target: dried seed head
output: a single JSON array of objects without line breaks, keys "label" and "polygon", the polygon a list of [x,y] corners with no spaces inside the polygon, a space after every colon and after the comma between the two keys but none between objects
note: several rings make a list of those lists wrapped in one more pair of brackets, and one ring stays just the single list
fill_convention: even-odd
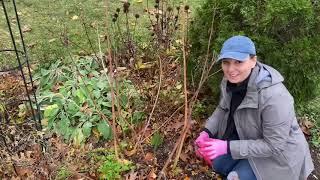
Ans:
[{"label": "dried seed head", "polygon": [[188,11],[189,10],[189,6],[187,4],[184,8],[185,11]]},{"label": "dried seed head", "polygon": [[159,18],[159,14],[157,14],[154,16],[158,19]]},{"label": "dried seed head", "polygon": [[114,16],[114,18],[118,18],[118,14],[116,13],[112,16]]},{"label": "dried seed head", "polygon": [[175,19],[178,19],[178,15],[177,16],[176,14]]},{"label": "dried seed head", "polygon": [[130,3],[129,2],[125,2],[123,5],[123,9],[124,13],[128,13],[129,11]]},{"label": "dried seed head", "polygon": [[173,10],[172,7],[168,7],[167,10],[169,12],[171,12]]},{"label": "dried seed head", "polygon": [[120,8],[117,8],[116,11],[117,12],[119,13],[120,12]]},{"label": "dried seed head", "polygon": [[154,33],[151,33],[151,36],[154,36]]},{"label": "dried seed head", "polygon": [[178,6],[175,8],[179,11],[180,10],[180,6]]},{"label": "dried seed head", "polygon": [[158,4],[155,4],[154,7],[156,9],[158,9],[159,8]]},{"label": "dried seed head", "polygon": [[117,20],[117,18],[112,18],[112,22],[116,22]]},{"label": "dried seed head", "polygon": [[155,3],[159,4],[160,0],[155,0]]},{"label": "dried seed head", "polygon": [[135,14],[135,18],[137,19],[141,16],[139,14]]}]

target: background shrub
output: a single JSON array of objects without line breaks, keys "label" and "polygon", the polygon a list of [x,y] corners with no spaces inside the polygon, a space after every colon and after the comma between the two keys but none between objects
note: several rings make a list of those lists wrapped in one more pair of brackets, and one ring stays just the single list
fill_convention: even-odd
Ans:
[{"label": "background shrub", "polygon": [[[270,0],[266,1],[262,0],[246,0],[242,1],[230,0],[207,0],[197,12],[195,18],[196,20],[191,27],[190,32],[190,38],[192,46],[191,51],[191,60],[189,64],[189,75],[194,76],[192,79],[198,79],[199,70],[206,54],[212,19],[214,19],[212,38],[210,46],[210,50],[218,54],[222,44],[229,36],[241,34],[249,36],[255,42],[257,50],[258,57],[261,61],[274,67],[285,77],[285,84],[295,98],[297,106],[301,107],[310,100],[315,97],[316,88],[319,81],[317,77],[320,70],[320,62],[319,58],[320,54],[318,47],[320,40],[318,33],[320,29],[319,2],[306,0]],[[209,80],[209,87],[213,90],[216,96],[221,77],[217,76]]]}]

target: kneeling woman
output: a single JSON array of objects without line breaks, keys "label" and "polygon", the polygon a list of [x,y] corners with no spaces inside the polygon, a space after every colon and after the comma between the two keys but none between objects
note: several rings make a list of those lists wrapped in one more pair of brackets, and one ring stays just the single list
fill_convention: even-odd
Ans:
[{"label": "kneeling woman", "polygon": [[234,36],[224,42],[218,61],[220,61],[224,75],[221,85],[221,94],[220,101],[216,109],[212,115],[207,121],[204,130],[195,141],[197,148],[196,153],[207,161],[215,171],[223,175],[229,179],[252,180],[305,180],[314,168],[311,158],[309,148],[305,138],[297,122],[294,107],[294,100],[286,88],[283,84],[283,78],[279,72],[271,67],[257,61],[256,54],[255,45],[248,37],[242,36]]}]

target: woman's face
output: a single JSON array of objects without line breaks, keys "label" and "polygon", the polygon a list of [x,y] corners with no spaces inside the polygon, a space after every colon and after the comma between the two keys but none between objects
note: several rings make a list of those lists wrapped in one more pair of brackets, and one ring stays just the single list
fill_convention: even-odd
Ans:
[{"label": "woman's face", "polygon": [[256,65],[256,56],[253,57],[249,57],[244,61],[240,61],[233,59],[223,59],[222,62],[222,69],[224,73],[224,75],[230,83],[240,83],[246,79],[249,75],[251,73],[251,69]]}]

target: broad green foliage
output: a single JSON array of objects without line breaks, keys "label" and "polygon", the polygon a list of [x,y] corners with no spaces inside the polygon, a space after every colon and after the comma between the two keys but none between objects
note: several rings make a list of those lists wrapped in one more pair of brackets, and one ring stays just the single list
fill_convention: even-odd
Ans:
[{"label": "broad green foliage", "polygon": [[104,161],[101,165],[98,170],[100,173],[100,179],[112,180],[121,178],[121,173],[129,170],[133,168],[133,166],[131,162],[129,161],[125,161],[121,163],[117,160],[113,154],[109,154],[103,158],[104,160]]},{"label": "broad green foliage", "polygon": [[[191,53],[193,58],[189,65],[189,69],[194,71],[189,74],[196,76],[192,79],[199,79],[199,68],[203,64],[206,53],[212,20],[214,15],[212,39],[210,46],[210,52],[219,53],[222,43],[231,36],[240,34],[250,36],[256,44],[258,57],[261,61],[274,67],[280,71],[285,77],[285,83],[289,90],[293,95],[299,108],[315,96],[316,84],[320,82],[315,79],[320,72],[320,66],[318,45],[320,44],[320,36],[318,33],[320,29],[320,10],[319,3],[306,0],[271,0],[267,1],[257,0],[246,0],[242,1],[230,0],[207,0],[197,12],[194,23],[191,28],[190,37],[192,45]],[[217,90],[220,78],[215,77],[215,79],[211,78],[210,85],[212,89]]]},{"label": "broad green foliage", "polygon": [[[52,130],[63,136],[67,140],[72,140],[74,144],[79,145],[87,140],[87,138],[94,134],[99,138],[108,139],[112,138],[112,129],[108,122],[112,117],[111,109],[112,105],[109,79],[106,74],[100,72],[96,63],[92,57],[81,58],[76,61],[76,66],[64,66],[58,61],[51,65],[50,69],[40,69],[34,78],[39,81],[38,98],[44,118],[42,121],[46,125],[49,130]],[[144,117],[143,113],[137,110],[132,112],[132,105],[137,109],[143,105],[141,98],[130,81],[125,80],[118,83],[119,91],[118,98],[120,102],[115,102],[116,109],[121,107],[121,112],[120,117],[128,119],[134,119],[134,122],[139,122]],[[119,123],[123,130],[127,130],[128,124]]]}]

